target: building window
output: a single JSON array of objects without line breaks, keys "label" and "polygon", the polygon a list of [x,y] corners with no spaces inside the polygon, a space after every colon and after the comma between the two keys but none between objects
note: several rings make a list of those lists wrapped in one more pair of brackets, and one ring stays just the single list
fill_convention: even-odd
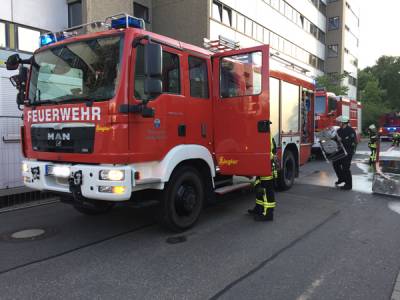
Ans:
[{"label": "building window", "polygon": [[200,58],[189,56],[188,60],[189,64],[190,93],[191,97],[208,99],[209,97],[208,76],[207,65],[206,60]]},{"label": "building window", "polygon": [[163,74],[162,78],[163,84],[163,93],[179,94],[181,93],[180,80],[180,74],[179,59],[178,55],[163,51]]},{"label": "building window", "polygon": [[349,75],[348,77],[348,81],[350,85],[357,86],[357,79],[352,76]]},{"label": "building window", "polygon": [[18,38],[18,50],[28,52],[33,52],[40,47],[39,46],[40,31],[19,26],[18,26],[17,30]]},{"label": "building window", "polygon": [[338,44],[334,44],[332,45],[328,45],[328,57],[331,58],[338,57]]},{"label": "building window", "polygon": [[325,32],[324,32],[320,30],[319,29],[318,39],[320,42],[325,43],[326,39],[326,35]]},{"label": "building window", "polygon": [[138,3],[134,2],[134,17],[142,19],[147,23],[150,23],[149,8]]},{"label": "building window", "polygon": [[82,24],[82,1],[74,1],[76,2],[69,3],[68,6],[68,26],[71,27],[77,26]]},{"label": "building window", "polygon": [[239,14],[237,16],[237,30],[240,32],[244,33],[245,31],[245,19],[243,15]]},{"label": "building window", "polygon": [[230,27],[232,26],[232,10],[228,8],[224,7],[223,6],[222,15],[222,22],[226,25]]},{"label": "building window", "polygon": [[326,15],[326,4],[320,0],[319,1],[319,8],[320,12],[324,15]]},{"label": "building window", "polygon": [[328,19],[328,30],[335,30],[339,29],[340,18],[338,16],[336,17],[332,17]]},{"label": "building window", "polygon": [[316,38],[318,38],[318,30],[319,30],[315,25],[311,23],[310,26],[310,33]]},{"label": "building window", "polygon": [[216,20],[220,22],[222,22],[222,4],[216,1],[213,1],[212,17]]},{"label": "building window", "polygon": [[251,37],[252,35],[253,23],[250,19],[246,18],[245,19],[245,34]]},{"label": "building window", "polygon": [[0,22],[0,47],[5,48],[7,46],[6,41],[6,24],[2,22]]}]

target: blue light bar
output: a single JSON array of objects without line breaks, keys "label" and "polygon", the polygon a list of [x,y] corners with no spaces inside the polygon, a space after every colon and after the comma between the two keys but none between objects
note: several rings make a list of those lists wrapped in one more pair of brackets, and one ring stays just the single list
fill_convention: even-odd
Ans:
[{"label": "blue light bar", "polygon": [[58,41],[64,40],[65,38],[64,34],[61,32],[57,33],[50,33],[44,34],[40,36],[40,47],[41,47],[52,44]]},{"label": "blue light bar", "polygon": [[[118,19],[115,19],[111,21],[111,28],[116,29],[118,29],[130,27],[142,29],[144,29],[143,23],[142,20],[129,16],[127,17],[122,17]],[[128,27],[126,23],[126,22],[128,19]]]},{"label": "blue light bar", "polygon": [[52,33],[48,34],[45,34],[40,36],[40,47],[48,45],[56,42],[56,38],[54,34]]}]

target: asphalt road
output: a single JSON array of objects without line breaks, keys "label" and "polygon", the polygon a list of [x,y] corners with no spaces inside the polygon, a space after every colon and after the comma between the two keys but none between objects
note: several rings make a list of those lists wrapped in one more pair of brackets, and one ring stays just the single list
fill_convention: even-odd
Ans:
[{"label": "asphalt road", "polygon": [[[331,166],[323,161],[313,161],[301,169],[301,177],[290,191],[277,194],[278,202],[275,221],[271,223],[256,223],[244,212],[255,203],[252,193],[237,193],[221,199],[217,204],[207,208],[197,226],[180,237],[181,243],[169,243],[167,238],[176,237],[158,226],[152,216],[152,208],[137,210],[119,207],[107,216],[88,217],[81,215],[69,206],[59,203],[0,214],[0,299],[230,299],[390,299],[400,266],[400,215],[389,208],[400,204],[395,199],[374,195],[370,192],[371,176],[365,163],[367,150],[362,144],[352,166],[354,177],[354,190],[346,193],[331,186],[335,180]],[[27,241],[9,241],[9,233],[28,228],[43,228],[49,234],[42,239]]]}]

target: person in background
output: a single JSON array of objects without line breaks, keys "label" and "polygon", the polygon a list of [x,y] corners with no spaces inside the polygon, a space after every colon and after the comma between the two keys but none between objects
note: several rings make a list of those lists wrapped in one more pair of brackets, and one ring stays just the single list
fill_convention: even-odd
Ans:
[{"label": "person in background", "polygon": [[378,138],[377,129],[375,125],[373,124],[368,127],[368,131],[369,139],[368,146],[371,152],[369,160],[369,164],[371,167],[374,163],[375,164],[377,156],[377,144]]},{"label": "person in background", "polygon": [[352,175],[350,170],[352,157],[353,157],[356,147],[356,133],[353,128],[349,124],[349,118],[345,116],[339,116],[336,120],[340,123],[340,127],[337,131],[337,134],[343,145],[347,153],[347,155],[342,158],[338,160],[333,162],[333,166],[337,176],[339,180],[334,184],[337,186],[343,183],[346,185],[339,187],[343,190],[352,190]]},{"label": "person in background", "polygon": [[392,142],[392,146],[396,146],[399,147],[400,143],[400,134],[399,132],[395,132],[393,133]]}]

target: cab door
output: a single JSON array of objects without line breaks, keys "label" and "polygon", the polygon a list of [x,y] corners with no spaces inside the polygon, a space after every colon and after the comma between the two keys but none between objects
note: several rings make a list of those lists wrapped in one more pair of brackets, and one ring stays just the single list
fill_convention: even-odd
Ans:
[{"label": "cab door", "polygon": [[213,65],[214,83],[213,94],[214,110],[213,114],[214,120],[214,146],[217,163],[221,173],[225,175],[266,176],[271,175],[270,148],[270,122],[269,99],[269,47],[264,45],[255,47],[218,53],[213,56]]}]

